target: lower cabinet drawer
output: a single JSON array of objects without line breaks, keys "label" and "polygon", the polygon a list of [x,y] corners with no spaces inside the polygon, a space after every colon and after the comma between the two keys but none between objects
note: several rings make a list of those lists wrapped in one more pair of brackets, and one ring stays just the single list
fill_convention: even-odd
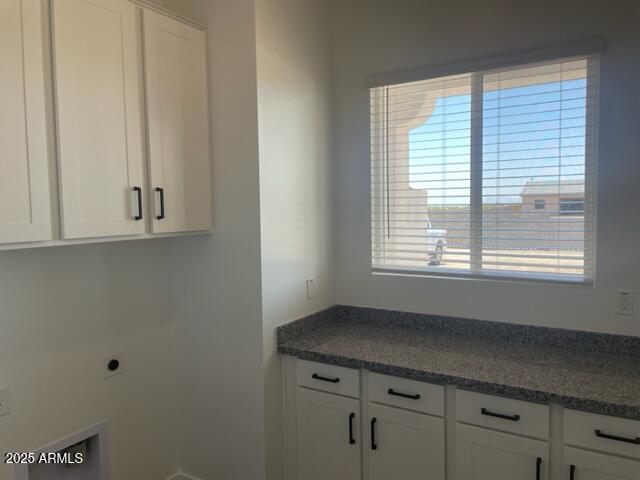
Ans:
[{"label": "lower cabinet drawer", "polygon": [[457,421],[490,428],[520,435],[543,439],[549,439],[549,409],[548,405],[542,405],[506,398],[466,391],[459,389],[456,393],[456,411]]},{"label": "lower cabinet drawer", "polygon": [[444,387],[408,379],[374,373],[370,373],[369,378],[369,393],[370,401],[374,402],[403,408],[438,416],[444,416],[445,410],[445,392]]},{"label": "lower cabinet drawer", "polygon": [[296,370],[297,378],[297,385],[356,398],[360,398],[360,371],[355,369],[304,360],[297,360]]},{"label": "lower cabinet drawer", "polygon": [[629,457],[640,458],[640,421],[606,416],[566,409],[564,413],[564,440],[566,444]]}]

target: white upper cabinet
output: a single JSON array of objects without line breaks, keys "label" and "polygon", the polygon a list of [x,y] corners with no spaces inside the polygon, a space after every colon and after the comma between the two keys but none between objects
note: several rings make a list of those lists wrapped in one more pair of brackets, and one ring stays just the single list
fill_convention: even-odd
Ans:
[{"label": "white upper cabinet", "polygon": [[[51,245],[59,240],[113,239],[122,236],[145,238],[150,234],[207,231],[212,227],[211,174],[209,140],[208,91],[205,32],[160,13],[142,8],[129,0],[50,0],[50,12],[44,0],[0,0],[0,203],[0,249],[17,248],[26,243]],[[60,221],[60,228],[53,228],[52,218]],[[53,133],[57,135],[54,161]],[[46,72],[53,66],[53,78]],[[52,190],[57,181],[59,193]],[[145,133],[149,135],[145,151]]]},{"label": "white upper cabinet", "polygon": [[0,5],[0,106],[0,196],[0,243],[11,243],[51,240],[51,220],[45,100],[42,13],[40,0],[1,0]]},{"label": "white upper cabinet", "polygon": [[53,28],[53,52],[57,114],[61,200],[62,236],[67,239],[142,234],[145,228],[140,202],[143,196],[144,177],[141,92],[140,32],[135,5],[125,0],[52,0]]},{"label": "white upper cabinet", "polygon": [[152,232],[159,233],[209,230],[211,226],[211,188],[207,80],[205,32],[149,10],[144,10],[144,55],[146,82],[147,114],[150,185],[152,191]]}]

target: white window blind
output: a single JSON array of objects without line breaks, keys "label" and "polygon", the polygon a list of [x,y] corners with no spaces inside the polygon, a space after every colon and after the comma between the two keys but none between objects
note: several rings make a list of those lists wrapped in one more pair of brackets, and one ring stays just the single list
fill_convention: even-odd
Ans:
[{"label": "white window blind", "polygon": [[375,270],[452,275],[513,277],[591,283],[594,277],[595,177],[598,77],[598,55],[588,55],[371,88],[371,192],[372,265]]}]

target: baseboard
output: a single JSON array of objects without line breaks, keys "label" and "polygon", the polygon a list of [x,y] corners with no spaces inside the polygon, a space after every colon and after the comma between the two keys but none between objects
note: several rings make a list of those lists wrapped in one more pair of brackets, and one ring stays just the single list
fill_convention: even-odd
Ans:
[{"label": "baseboard", "polygon": [[189,475],[185,473],[181,472],[177,472],[165,480],[204,480],[197,477]]}]

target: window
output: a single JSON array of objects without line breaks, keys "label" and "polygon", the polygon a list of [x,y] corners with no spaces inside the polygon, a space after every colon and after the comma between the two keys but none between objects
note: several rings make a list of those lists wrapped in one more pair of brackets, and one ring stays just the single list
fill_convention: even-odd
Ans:
[{"label": "window", "polygon": [[598,55],[588,55],[372,87],[370,91],[371,133],[371,192],[372,266],[374,271],[421,273],[451,276],[505,277],[591,283],[594,271],[594,202],[598,69]]},{"label": "window", "polygon": [[584,199],[580,198],[575,199],[567,198],[560,198],[560,210],[561,214],[570,215],[584,215]]}]

